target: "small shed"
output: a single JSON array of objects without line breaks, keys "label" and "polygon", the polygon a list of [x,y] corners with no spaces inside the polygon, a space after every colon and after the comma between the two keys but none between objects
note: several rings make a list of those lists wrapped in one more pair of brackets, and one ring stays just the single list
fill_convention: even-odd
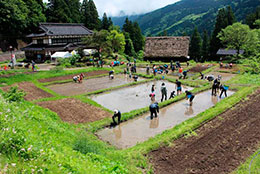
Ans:
[{"label": "small shed", "polygon": [[185,36],[181,37],[164,36],[162,37],[148,37],[146,38],[145,47],[144,52],[145,50],[144,58],[145,56],[145,60],[156,60],[169,61],[173,60],[186,61],[188,57],[189,49],[190,37]]},{"label": "small shed", "polygon": [[[226,49],[222,48],[217,51],[217,55],[223,57],[228,56],[232,56],[237,55],[237,50],[233,49]],[[239,54],[244,54],[244,50],[239,50]]]},{"label": "small shed", "polygon": [[73,56],[71,53],[67,52],[56,52],[52,55],[51,56],[52,61],[53,59],[62,58],[68,58]]}]

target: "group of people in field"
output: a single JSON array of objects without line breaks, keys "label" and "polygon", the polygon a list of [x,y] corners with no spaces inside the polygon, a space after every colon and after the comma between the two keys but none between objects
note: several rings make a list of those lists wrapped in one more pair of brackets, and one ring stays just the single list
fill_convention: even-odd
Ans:
[{"label": "group of people in field", "polygon": [[[152,67],[152,72],[155,77],[157,73],[158,74],[166,74],[166,76],[169,72],[171,70],[173,74],[176,70],[178,73],[179,79],[186,79],[189,71],[187,70],[183,70],[183,69],[179,61],[176,61],[175,64],[171,61],[170,65],[165,64],[163,65],[159,65],[158,67],[154,64]],[[150,75],[150,67],[147,63],[146,68],[146,74],[149,75]],[[189,62],[186,62],[188,68],[189,65]]]},{"label": "group of people in field", "polygon": [[83,81],[84,76],[85,77],[83,73],[80,74],[75,76],[73,76],[73,81],[76,83],[82,83]]},{"label": "group of people in field", "polygon": [[[223,94],[227,97],[227,91],[229,87],[223,84],[221,84],[221,77],[220,74],[217,78],[213,78],[212,90],[211,94],[213,95],[211,96],[217,96],[218,93],[220,93],[219,98],[221,98]],[[158,102],[155,101],[155,92],[156,88],[155,85],[152,85],[151,89],[151,93],[149,95],[150,99],[151,97],[152,105],[151,103],[149,107],[150,113],[151,120],[152,119],[155,117],[157,117],[157,115],[159,112],[159,106]],[[170,97],[168,99],[169,100],[173,98],[177,95],[180,95],[182,92],[182,83],[177,78],[176,83],[176,92],[175,90],[170,93]],[[160,92],[161,90],[161,102],[163,102],[165,100],[167,100],[167,90],[165,83],[163,83],[162,82]],[[195,93],[194,95],[191,91],[186,90],[185,93],[185,98],[189,101],[189,105],[192,106],[193,101],[195,97]],[[115,120],[116,116],[118,119],[118,124],[120,124],[121,117],[121,113],[119,110],[115,110],[114,112],[113,119],[113,124],[117,124]]]}]

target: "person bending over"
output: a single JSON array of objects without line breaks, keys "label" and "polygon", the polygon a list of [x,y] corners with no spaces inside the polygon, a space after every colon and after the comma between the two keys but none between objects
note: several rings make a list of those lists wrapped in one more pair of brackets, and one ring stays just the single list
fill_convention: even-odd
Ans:
[{"label": "person bending over", "polygon": [[157,113],[159,113],[159,107],[157,102],[154,103],[149,106],[151,119],[153,119],[153,114],[156,118],[157,117]]}]

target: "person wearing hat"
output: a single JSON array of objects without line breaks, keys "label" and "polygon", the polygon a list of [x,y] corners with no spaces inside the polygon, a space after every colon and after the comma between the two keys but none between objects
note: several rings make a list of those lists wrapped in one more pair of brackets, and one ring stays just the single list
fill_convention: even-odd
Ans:
[{"label": "person wearing hat", "polygon": [[113,122],[115,125],[117,124],[115,120],[116,116],[118,119],[118,124],[120,124],[121,116],[121,112],[119,110],[115,109],[114,111],[114,115],[112,116]]},{"label": "person wearing hat", "polygon": [[165,100],[167,100],[167,90],[165,84],[166,83],[162,83],[161,90],[162,95],[161,102],[162,102],[165,97]]},{"label": "person wearing hat", "polygon": [[156,102],[154,103],[149,106],[151,119],[153,119],[153,114],[156,118],[157,116],[157,111],[159,114],[159,109],[158,102]]},{"label": "person wearing hat", "polygon": [[182,91],[182,85],[180,81],[176,79],[176,85],[177,91],[177,95],[180,95]]}]

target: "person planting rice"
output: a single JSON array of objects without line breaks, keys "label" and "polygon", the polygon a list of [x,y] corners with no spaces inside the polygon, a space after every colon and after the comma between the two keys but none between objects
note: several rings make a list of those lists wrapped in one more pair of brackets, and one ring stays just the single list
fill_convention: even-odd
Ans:
[{"label": "person planting rice", "polygon": [[183,70],[183,79],[186,79],[188,71],[189,70],[185,70],[184,72]]},{"label": "person planting rice", "polygon": [[191,106],[192,104],[192,102],[195,96],[195,95],[190,92],[186,90],[185,92],[186,94],[186,99],[189,100],[190,104]]},{"label": "person planting rice", "polygon": [[165,84],[166,83],[162,83],[161,90],[162,95],[161,102],[163,102],[164,97],[166,101],[167,99],[167,90]]},{"label": "person planting rice", "polygon": [[180,95],[182,91],[181,82],[178,80],[176,80],[177,96],[178,95]]},{"label": "person planting rice", "polygon": [[215,79],[212,86],[212,95],[215,95],[216,97],[217,93],[218,88],[219,90],[220,81],[217,79]]},{"label": "person planting rice", "polygon": [[109,71],[109,79],[113,79],[114,77],[113,73],[114,75],[114,70],[110,70],[112,71]]},{"label": "person planting rice", "polygon": [[136,83],[138,79],[138,76],[136,75],[134,75],[133,78]]},{"label": "person planting rice", "polygon": [[149,75],[150,68],[148,64],[147,63],[146,70],[146,74]]},{"label": "person planting rice", "polygon": [[201,71],[200,73],[201,79],[204,79],[204,75]]},{"label": "person planting rice", "polygon": [[78,76],[74,76],[73,79],[73,80],[76,84],[78,80]]},{"label": "person planting rice", "polygon": [[85,77],[83,73],[81,73],[79,77],[79,83],[82,83],[84,77]]},{"label": "person planting rice", "polygon": [[[121,118],[121,112],[119,110],[115,109],[114,111],[114,115],[112,117],[113,122],[115,125],[120,124]],[[117,124],[115,120],[116,116],[118,118],[118,122]]]},{"label": "person planting rice", "polygon": [[227,97],[227,91],[229,87],[225,85],[221,85],[220,88],[221,92],[219,98],[221,98],[223,93],[225,94],[225,97]]},{"label": "person planting rice", "polygon": [[155,101],[155,93],[153,91],[149,96],[151,99],[151,101]]},{"label": "person planting rice", "polygon": [[157,116],[157,111],[159,114],[159,107],[157,102],[154,103],[149,106],[150,114],[151,119],[153,119],[153,114],[156,118]]},{"label": "person planting rice", "polygon": [[152,93],[155,92],[155,85],[153,83],[151,90]]},{"label": "person planting rice", "polygon": [[169,99],[173,98],[177,95],[175,95],[175,91],[172,91]]}]

